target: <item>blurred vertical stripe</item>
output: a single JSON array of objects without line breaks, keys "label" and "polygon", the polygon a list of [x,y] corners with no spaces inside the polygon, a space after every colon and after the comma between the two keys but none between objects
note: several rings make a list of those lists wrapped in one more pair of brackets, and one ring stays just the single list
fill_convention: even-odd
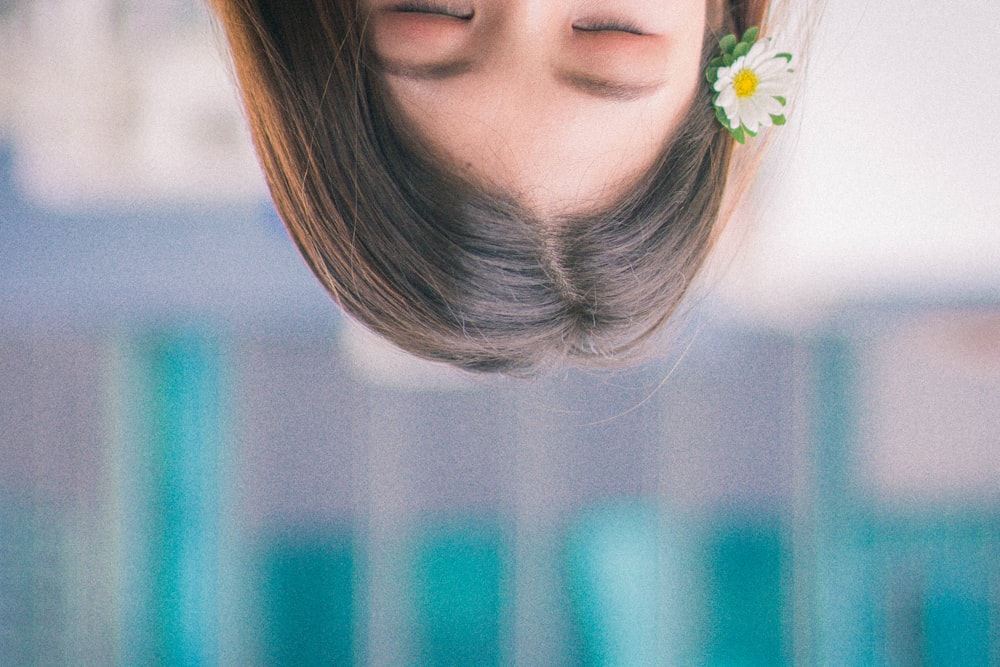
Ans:
[{"label": "blurred vertical stripe", "polygon": [[812,388],[810,397],[813,422],[811,437],[812,458],[815,463],[813,485],[813,523],[815,534],[814,593],[811,601],[814,620],[812,661],[819,665],[876,664],[880,645],[875,639],[872,625],[872,575],[868,570],[871,564],[864,554],[865,541],[855,496],[858,471],[852,458],[857,449],[858,408],[858,362],[850,338],[837,332],[822,334],[812,342]]},{"label": "blurred vertical stripe", "polygon": [[764,516],[732,516],[721,518],[706,543],[708,575],[707,584],[708,606],[706,648],[706,665],[739,665],[749,667],[776,667],[792,664],[788,632],[785,625],[785,612],[790,601],[788,582],[790,575],[788,564],[789,545],[780,521]]},{"label": "blurred vertical stripe", "polygon": [[696,658],[693,621],[703,606],[703,600],[691,582],[692,544],[685,530],[675,523],[668,523],[651,503],[637,500],[607,503],[581,513],[571,525],[566,542],[566,582],[579,643],[575,664],[614,667],[641,667],[645,665],[690,665]]},{"label": "blurred vertical stripe", "polygon": [[222,351],[217,341],[194,330],[176,330],[138,337],[127,343],[119,360],[121,376],[119,406],[122,425],[122,491],[126,499],[121,508],[128,542],[123,543],[123,616],[120,628],[124,664],[190,665],[217,664],[219,659],[221,577],[220,572],[220,509],[222,503],[225,418]]},{"label": "blurred vertical stripe", "polygon": [[357,560],[350,532],[345,529],[314,527],[308,530],[284,531],[271,539],[263,558],[261,578],[264,628],[260,650],[267,665],[307,667],[354,664],[354,626],[356,615],[354,589]]},{"label": "blurred vertical stripe", "polygon": [[114,660],[114,580],[118,571],[115,547],[115,500],[108,468],[109,455],[101,417],[106,404],[105,381],[106,347],[100,339],[45,333],[10,335],[0,338],[0,665],[69,664],[106,664]]},{"label": "blurred vertical stripe", "polygon": [[427,528],[416,544],[412,574],[413,602],[417,627],[415,634],[418,645],[414,653],[417,664],[435,667],[474,665],[484,667],[504,665],[502,658],[501,628],[509,597],[506,555],[509,551],[505,546],[501,533],[487,522],[475,522],[464,525],[445,525]]}]

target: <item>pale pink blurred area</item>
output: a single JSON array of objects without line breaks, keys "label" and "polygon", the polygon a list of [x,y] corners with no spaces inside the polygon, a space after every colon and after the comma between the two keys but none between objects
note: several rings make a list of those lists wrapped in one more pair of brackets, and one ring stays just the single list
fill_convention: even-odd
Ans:
[{"label": "pale pink blurred area", "polygon": [[859,465],[867,478],[867,490],[883,504],[907,506],[938,503],[962,505],[1000,502],[1000,319],[1000,311],[976,313],[960,312],[924,314],[909,317],[903,331],[875,336],[866,346],[865,355],[870,367],[865,398],[872,408],[863,428],[865,432]]}]

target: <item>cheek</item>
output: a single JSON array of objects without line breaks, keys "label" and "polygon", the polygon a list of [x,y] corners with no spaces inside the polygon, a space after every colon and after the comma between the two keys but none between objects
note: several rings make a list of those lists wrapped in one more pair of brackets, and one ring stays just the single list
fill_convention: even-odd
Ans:
[{"label": "cheek", "polygon": [[374,52],[379,58],[412,62],[440,60],[455,54],[468,44],[469,28],[467,22],[447,16],[435,14],[389,11],[373,11],[368,19],[367,34]]}]

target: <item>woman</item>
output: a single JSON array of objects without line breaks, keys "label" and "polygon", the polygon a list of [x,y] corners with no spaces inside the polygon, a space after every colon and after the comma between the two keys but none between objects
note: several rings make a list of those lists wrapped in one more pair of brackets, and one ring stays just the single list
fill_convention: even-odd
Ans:
[{"label": "woman", "polygon": [[761,23],[768,1],[617,0],[212,0],[229,40],[252,131],[276,205],[306,261],[340,305],[362,323],[413,354],[475,370],[526,373],[554,360],[604,364],[630,357],[676,308],[715,239],[734,140],[712,110],[713,89],[701,73],[718,50],[719,36]]}]

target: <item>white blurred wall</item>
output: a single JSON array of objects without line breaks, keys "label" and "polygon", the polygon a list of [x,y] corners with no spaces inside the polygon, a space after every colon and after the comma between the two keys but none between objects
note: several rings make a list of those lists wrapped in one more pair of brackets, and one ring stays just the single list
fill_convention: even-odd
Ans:
[{"label": "white blurred wall", "polygon": [[[829,0],[805,62],[806,89],[780,139],[782,160],[766,165],[763,177],[768,180],[749,223],[755,226],[720,292],[741,311],[770,320],[794,321],[843,301],[922,297],[952,299],[1000,294],[1000,199],[996,197],[1000,166],[1000,137],[992,118],[1000,104],[1000,88],[992,82],[993,36],[1000,34],[1000,3],[977,0],[942,3],[925,0]],[[737,224],[735,238],[745,238],[746,231]]]},{"label": "white blurred wall", "polygon": [[6,102],[0,104],[0,122],[6,123],[15,145],[18,181],[32,199],[47,207],[68,208],[140,201],[245,201],[266,196],[222,53],[203,4],[194,0],[145,0],[136,3],[111,0],[35,0],[12,3],[3,26],[5,68],[0,83]]}]

